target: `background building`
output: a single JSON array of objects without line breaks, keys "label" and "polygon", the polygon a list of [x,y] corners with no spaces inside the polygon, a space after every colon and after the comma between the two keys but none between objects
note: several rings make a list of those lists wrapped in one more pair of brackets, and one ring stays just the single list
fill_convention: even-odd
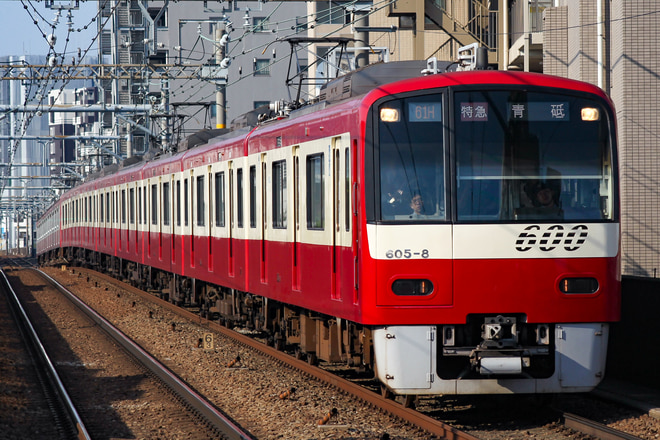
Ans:
[{"label": "background building", "polygon": [[612,2],[605,0],[582,0],[578,2],[564,0],[556,2],[557,6],[547,10],[545,15],[544,72],[562,75],[600,85],[612,98],[616,107],[618,119],[621,181],[622,239],[623,264],[622,271],[624,275],[658,278],[660,266],[660,103],[657,98],[660,94],[660,58],[657,51],[655,31],[660,25],[660,14],[656,3],[639,0]]},{"label": "background building", "polygon": [[[285,98],[290,94],[284,82],[287,75],[289,44],[280,40],[301,31],[307,20],[304,2],[271,2],[255,1],[225,2],[205,1],[185,2],[128,0],[114,2],[113,7],[102,9],[101,15],[109,18],[112,25],[101,29],[99,61],[107,64],[194,65],[207,65],[207,69],[197,72],[197,78],[179,78],[175,76],[170,80],[154,80],[146,74],[129,79],[102,80],[100,84],[102,91],[100,95],[103,102],[117,104],[159,104],[165,110],[162,115],[137,114],[130,117],[131,122],[116,119],[110,114],[104,115],[102,127],[105,134],[131,135],[133,154],[140,154],[149,150],[149,138],[160,139],[168,132],[172,134],[170,142],[175,145],[187,136],[202,129],[216,128],[217,109],[216,102],[218,90],[224,92],[226,122],[265,103]],[[215,69],[225,57],[230,62],[226,77],[213,79]],[[122,139],[117,153],[126,156],[127,141]],[[225,33],[229,36],[220,44],[221,38]]]},{"label": "background building", "polygon": [[[27,254],[32,244],[31,206],[26,205],[26,198],[31,197],[36,200],[50,196],[50,179],[38,179],[33,177],[48,175],[47,165],[49,152],[47,143],[31,138],[48,132],[48,119],[46,115],[11,112],[4,114],[0,122],[0,165],[0,188],[4,190],[0,202],[0,231],[3,235],[0,250],[13,249],[14,253]],[[18,81],[1,81],[0,86],[0,104],[18,107],[34,101],[44,89],[37,83]],[[2,56],[0,60],[0,64],[20,65],[44,63],[43,57],[35,56]],[[9,167],[10,162],[18,165]]]}]

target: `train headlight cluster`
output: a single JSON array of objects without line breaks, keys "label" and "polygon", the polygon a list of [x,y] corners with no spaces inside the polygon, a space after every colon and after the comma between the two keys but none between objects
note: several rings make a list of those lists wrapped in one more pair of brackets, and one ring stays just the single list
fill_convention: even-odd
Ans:
[{"label": "train headlight cluster", "polygon": [[400,120],[399,111],[398,109],[390,108],[381,108],[380,111],[380,118],[382,122],[397,122]]},{"label": "train headlight cluster", "polygon": [[599,284],[597,279],[589,277],[584,277],[582,278],[565,278],[561,280],[559,284],[559,288],[562,293],[569,294],[592,294],[599,290]]},{"label": "train headlight cluster", "polygon": [[404,296],[425,296],[431,294],[433,290],[433,286],[432,282],[426,279],[400,279],[393,282],[392,289],[395,295]]},{"label": "train headlight cluster", "polygon": [[581,119],[584,121],[598,121],[600,118],[599,110],[596,108],[589,107],[585,107],[581,109]]}]

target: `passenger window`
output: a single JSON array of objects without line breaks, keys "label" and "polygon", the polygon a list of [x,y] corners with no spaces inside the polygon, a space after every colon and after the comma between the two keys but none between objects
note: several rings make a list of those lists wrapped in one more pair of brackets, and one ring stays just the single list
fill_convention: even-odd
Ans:
[{"label": "passenger window", "polygon": [[256,190],[257,192],[256,183],[256,166],[251,166],[249,170],[250,188],[249,193],[250,201],[249,199],[250,209],[250,214],[249,212],[250,220],[250,228],[256,228]]},{"label": "passenger window", "polygon": [[196,214],[197,226],[204,226],[205,224],[204,217],[205,213],[204,196],[204,176],[198,176],[196,179],[196,186],[197,192],[196,201],[197,205]]},{"label": "passenger window", "polygon": [[286,171],[286,160],[282,160],[272,163],[272,210],[273,228],[278,228],[282,229],[287,227],[287,194]]},{"label": "passenger window", "polygon": [[158,198],[158,187],[155,183],[151,187],[151,219],[152,225],[157,225],[158,221],[158,202],[157,204]]},{"label": "passenger window", "polygon": [[188,196],[188,179],[185,179],[184,182],[184,225],[188,227]]},{"label": "passenger window", "polygon": [[237,227],[242,229],[243,225],[243,170],[238,168],[237,173]]},{"label": "passenger window", "polygon": [[225,179],[224,172],[219,172],[215,174],[215,225],[219,227],[225,227],[225,198],[224,189],[225,185],[224,180]]},{"label": "passenger window", "polygon": [[163,193],[163,225],[170,225],[170,199],[169,182],[165,182],[162,187]]},{"label": "passenger window", "polygon": [[324,154],[320,154],[312,155],[307,157],[306,166],[306,175],[307,179],[306,192],[307,218],[307,228],[310,229],[322,230],[324,227],[324,181],[323,168]]}]

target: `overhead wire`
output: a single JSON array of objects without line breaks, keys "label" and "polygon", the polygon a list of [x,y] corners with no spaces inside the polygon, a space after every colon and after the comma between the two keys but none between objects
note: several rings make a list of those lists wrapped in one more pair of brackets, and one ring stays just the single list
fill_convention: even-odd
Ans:
[{"label": "overhead wire", "polygon": [[[37,107],[43,105],[45,99],[49,96],[50,92],[55,90],[55,84],[51,84],[47,78],[55,69],[57,63],[49,63],[47,71],[38,87],[37,92],[33,93],[27,93],[23,105],[22,117],[20,123],[20,134],[16,140],[12,143],[9,149],[8,166],[5,168],[7,175],[10,175],[15,155],[21,142],[21,138],[25,136],[36,113],[26,111],[28,104],[33,101],[37,101]],[[21,0],[22,5],[49,45],[47,60],[52,56],[57,57],[58,53],[55,50],[55,42],[52,43],[48,41],[48,37],[40,27],[39,22],[30,11],[29,7],[31,7],[34,13],[45,22],[46,20],[36,8],[33,4],[31,0]],[[84,54],[80,56],[80,61],[84,60],[88,52],[100,35],[101,30],[105,27],[111,14],[110,14],[90,42],[89,46],[85,49]],[[48,107],[49,110],[62,93],[72,78],[62,80],[58,95]],[[98,8],[98,12],[92,19],[89,24],[84,26],[85,29],[99,17],[103,8],[111,1],[109,0],[101,0],[105,4]],[[63,61],[65,55],[72,29],[71,25],[67,32],[67,36],[65,40],[65,49],[63,53],[60,57]],[[50,35],[55,35],[55,31],[61,14],[56,14],[56,18],[51,26],[52,34]],[[4,180],[0,185],[0,198],[4,193],[7,180]]]}]

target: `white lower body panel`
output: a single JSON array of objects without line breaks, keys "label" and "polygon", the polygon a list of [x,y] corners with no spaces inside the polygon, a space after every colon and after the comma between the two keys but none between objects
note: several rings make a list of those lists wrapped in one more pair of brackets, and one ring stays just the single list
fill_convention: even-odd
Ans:
[{"label": "white lower body panel", "polygon": [[608,324],[596,323],[576,324],[555,324],[555,370],[553,376],[544,379],[524,378],[496,378],[442,380],[437,376],[438,346],[435,326],[394,326],[375,329],[373,336],[377,378],[395,394],[444,394],[448,395],[463,394],[561,393],[572,392],[588,392],[598,385],[604,376],[609,328]]}]

